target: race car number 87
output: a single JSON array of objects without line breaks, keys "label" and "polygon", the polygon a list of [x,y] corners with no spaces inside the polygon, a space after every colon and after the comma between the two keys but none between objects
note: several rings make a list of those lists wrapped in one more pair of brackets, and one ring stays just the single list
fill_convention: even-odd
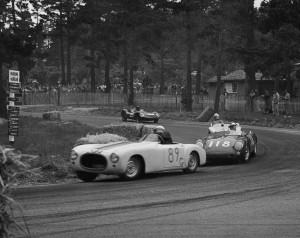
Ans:
[{"label": "race car number 87", "polygon": [[[221,145],[223,147],[229,147],[230,145],[230,141],[224,141]],[[218,141],[215,143],[215,147],[219,147],[220,146],[220,141]],[[214,141],[212,141],[209,143],[209,147],[212,147],[214,143]]]}]

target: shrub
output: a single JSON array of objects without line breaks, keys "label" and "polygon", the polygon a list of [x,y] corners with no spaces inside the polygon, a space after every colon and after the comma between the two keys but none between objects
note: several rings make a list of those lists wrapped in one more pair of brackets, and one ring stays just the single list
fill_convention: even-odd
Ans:
[{"label": "shrub", "polygon": [[139,139],[145,135],[153,132],[153,131],[156,126],[148,125],[146,126],[142,124],[136,123],[129,124],[127,123],[122,123],[120,124],[113,124],[104,126],[94,131],[89,132],[86,136],[81,138],[77,140],[75,146],[81,145],[84,144],[98,144],[96,143],[103,144],[121,141],[135,141]]},{"label": "shrub", "polygon": [[103,134],[99,134],[91,135],[89,134],[85,136],[87,137],[83,137],[77,140],[75,146],[77,146],[85,144],[105,144],[113,142],[123,141],[127,141],[128,140],[124,137],[114,134],[105,133]]},{"label": "shrub", "polygon": [[112,124],[104,126],[89,133],[87,134],[92,135],[98,135],[106,133],[120,135],[118,136],[124,137],[131,141],[134,141],[142,137],[146,134],[152,132],[155,126],[150,126],[139,123],[121,123],[119,124]]},{"label": "shrub", "polygon": [[18,176],[25,176],[30,173],[30,167],[28,164],[21,161],[22,155],[20,151],[8,146],[0,146],[0,237],[7,237],[11,236],[15,232],[30,233],[26,224],[25,220],[26,231],[13,220],[13,212],[16,207],[18,207],[22,213],[21,209],[13,199],[11,195],[10,187],[16,182]]}]

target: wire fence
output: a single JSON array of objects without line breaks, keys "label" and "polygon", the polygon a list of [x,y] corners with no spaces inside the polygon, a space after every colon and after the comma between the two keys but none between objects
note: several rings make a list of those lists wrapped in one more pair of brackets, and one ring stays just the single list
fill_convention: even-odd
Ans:
[{"label": "wire fence", "polygon": [[[53,92],[49,93],[45,92],[27,92],[23,94],[23,105],[59,105],[72,106],[83,106],[85,105],[103,107],[110,107],[123,108],[128,106],[128,95],[120,93],[103,93],[95,92],[97,93],[85,92],[60,92],[62,93]],[[176,94],[172,95],[134,94],[134,104],[149,109],[164,110],[168,111],[177,110],[184,110],[184,106],[181,102],[181,95]],[[246,102],[244,97],[232,96],[225,97],[221,96],[219,105],[220,111],[227,110],[225,111],[239,112],[244,111]],[[213,108],[215,102],[214,98],[210,98],[206,95],[201,96],[195,95],[193,97],[193,110],[200,111],[209,106]],[[292,98],[290,102],[290,112],[294,114],[300,114],[300,98]],[[265,101],[259,98],[254,107],[255,110],[259,109],[263,111],[265,107]],[[281,112],[285,111],[283,100],[279,107]]]}]

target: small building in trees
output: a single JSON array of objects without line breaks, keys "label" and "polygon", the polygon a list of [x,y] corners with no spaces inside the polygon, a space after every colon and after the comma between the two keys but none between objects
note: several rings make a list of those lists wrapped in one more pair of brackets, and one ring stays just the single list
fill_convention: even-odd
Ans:
[{"label": "small building in trees", "polygon": [[[221,77],[222,86],[221,91],[223,93],[225,88],[228,95],[229,96],[233,96],[244,97],[245,95],[245,82],[246,74],[244,70],[236,70],[226,75]],[[263,77],[261,73],[257,73],[255,74],[256,80],[256,84],[260,95],[264,94],[264,90],[269,90],[267,91],[272,92],[274,88],[275,84],[275,80],[272,78],[267,78]],[[217,76],[214,76],[214,77],[208,80],[207,79],[208,87],[208,95],[210,99],[214,99],[216,94],[217,78]],[[278,83],[278,87],[280,95],[281,94],[283,94],[287,86],[287,81],[284,79],[280,79]]]}]

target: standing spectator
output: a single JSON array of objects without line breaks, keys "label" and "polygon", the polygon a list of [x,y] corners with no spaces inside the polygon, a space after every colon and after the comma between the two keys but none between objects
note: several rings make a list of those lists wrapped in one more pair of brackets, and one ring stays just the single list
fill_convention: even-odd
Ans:
[{"label": "standing spectator", "polygon": [[282,98],[284,101],[284,109],[285,115],[288,115],[290,112],[290,95],[287,90],[285,90],[285,94]]},{"label": "standing spectator", "polygon": [[264,109],[264,113],[266,114],[270,113],[271,110],[270,105],[270,95],[268,90],[265,90],[264,95],[261,96],[264,98],[264,102],[265,106]]},{"label": "standing spectator", "polygon": [[273,114],[274,116],[278,116],[279,114],[279,102],[280,96],[278,92],[276,92],[278,91],[274,89],[273,92],[273,97],[272,104]]},{"label": "standing spectator", "polygon": [[256,95],[254,89],[252,89],[249,95],[250,97],[250,109],[252,113],[254,110],[255,97]]},{"label": "standing spectator", "polygon": [[255,109],[258,113],[259,112],[261,111],[260,106],[260,96],[257,89],[255,89],[254,93],[255,91],[255,105],[256,105]]},{"label": "standing spectator", "polygon": [[222,93],[221,94],[220,98],[221,106],[221,110],[226,111],[227,109],[227,99],[226,101],[227,97],[228,93],[227,94],[226,88],[224,88]]}]

